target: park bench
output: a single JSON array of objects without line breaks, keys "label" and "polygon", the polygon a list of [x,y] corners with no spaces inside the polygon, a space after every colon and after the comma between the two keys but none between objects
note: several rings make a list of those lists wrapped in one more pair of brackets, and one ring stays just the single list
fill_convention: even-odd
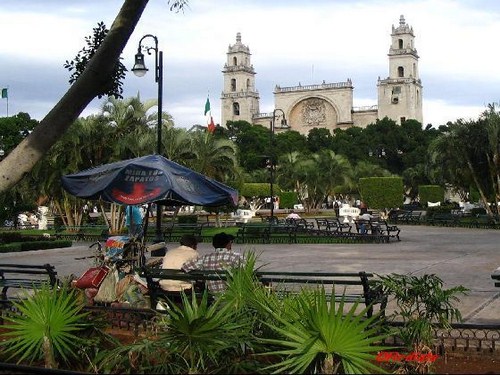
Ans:
[{"label": "park bench", "polygon": [[381,235],[385,237],[387,237],[387,241],[388,243],[390,239],[396,239],[400,242],[400,236],[399,238],[400,230],[396,225],[390,225],[384,220],[380,220],[376,223],[378,223],[378,230]]},{"label": "park bench", "polygon": [[337,218],[315,218],[317,228],[316,230],[316,234],[321,235],[336,235],[344,233],[350,233],[352,229],[350,224],[342,222]]},{"label": "park bench", "polygon": [[495,269],[491,275],[491,277],[494,281],[495,279],[495,287],[500,287],[500,268],[499,266],[496,270]]},{"label": "park bench", "polygon": [[500,219],[498,216],[482,215],[476,215],[471,217],[470,226],[477,228],[487,228],[496,229],[500,228]]},{"label": "park bench", "polygon": [[[387,297],[383,293],[373,274],[364,272],[327,273],[321,272],[290,272],[268,271],[257,271],[256,276],[261,282],[282,297],[290,294],[297,293],[304,288],[315,288],[325,285],[327,293],[331,291],[331,287],[335,287],[334,293],[330,297],[337,302],[343,298],[345,303],[354,303],[358,302],[368,308],[367,313],[368,317],[373,315],[374,307],[378,305],[378,310],[383,317],[385,313],[385,308],[387,304]],[[160,288],[159,280],[166,279],[190,281],[194,284],[194,293],[200,296],[204,289],[204,283],[208,280],[226,280],[227,274],[223,271],[205,271],[197,270],[186,273],[180,270],[164,269],[159,269],[144,267],[143,272],[147,282],[150,295],[151,306],[154,310],[159,302],[174,295]]]},{"label": "park bench", "polygon": [[200,238],[204,224],[198,223],[177,223],[171,222],[169,225],[162,227],[163,236],[165,242],[178,242],[182,236],[187,234],[196,236]]},{"label": "park bench", "polygon": [[358,220],[353,220],[355,227],[357,235],[363,239],[368,240],[372,242],[389,242],[389,237],[388,233],[383,231],[381,222],[377,221],[368,220],[360,219],[356,219]]},{"label": "park bench", "polygon": [[1,306],[13,299],[19,299],[19,292],[22,290],[30,290],[39,287],[43,284],[48,283],[52,286],[54,286],[58,284],[57,275],[54,266],[49,264],[39,265],[11,264],[2,263],[0,266],[0,282],[1,294],[0,298]]},{"label": "park bench", "polygon": [[314,222],[310,221],[305,220],[307,219],[301,218],[286,218],[284,222],[285,225],[294,226],[295,226],[297,231],[300,232],[304,232],[309,233],[313,231],[314,227]]},{"label": "park bench", "polygon": [[241,226],[236,234],[235,242],[240,244],[247,243],[297,243],[297,237],[298,227],[293,224],[282,223],[278,224],[260,224],[248,223]]},{"label": "park bench", "polygon": [[460,216],[458,215],[453,214],[450,212],[446,213],[440,212],[436,212],[427,215],[426,218],[428,224],[442,226],[456,226],[460,224]]}]

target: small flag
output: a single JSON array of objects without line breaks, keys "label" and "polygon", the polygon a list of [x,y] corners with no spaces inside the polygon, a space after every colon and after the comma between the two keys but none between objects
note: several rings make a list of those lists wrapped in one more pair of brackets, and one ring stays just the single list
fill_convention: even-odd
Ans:
[{"label": "small flag", "polygon": [[207,124],[207,128],[209,133],[213,133],[215,129],[215,126],[212,115],[211,114],[211,108],[209,98],[208,96],[205,105],[204,114],[206,117]]},{"label": "small flag", "polygon": [[212,115],[211,117],[210,115],[210,123],[208,125],[208,131],[209,133],[213,133],[215,130],[215,125],[213,119]]},{"label": "small flag", "polygon": [[[205,105],[204,114],[206,116],[208,112],[212,111],[211,110],[209,98],[207,96],[207,100]],[[4,90],[6,90],[5,88]]]},{"label": "small flag", "polygon": [[8,90],[7,88],[3,88],[1,91],[1,96],[2,100],[4,98],[8,98]]}]

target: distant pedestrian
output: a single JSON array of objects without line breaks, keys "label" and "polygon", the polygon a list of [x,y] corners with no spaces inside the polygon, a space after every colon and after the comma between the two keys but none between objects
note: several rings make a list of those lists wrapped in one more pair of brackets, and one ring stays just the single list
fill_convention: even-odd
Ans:
[{"label": "distant pedestrian", "polygon": [[333,206],[335,213],[335,214],[338,219],[339,215],[339,211],[340,207],[338,201],[335,201],[334,205]]}]

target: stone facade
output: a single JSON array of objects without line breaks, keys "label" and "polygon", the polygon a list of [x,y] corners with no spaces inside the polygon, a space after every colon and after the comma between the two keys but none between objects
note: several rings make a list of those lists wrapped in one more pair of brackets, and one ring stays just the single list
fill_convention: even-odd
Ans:
[{"label": "stone facade", "polygon": [[[284,113],[290,128],[306,135],[311,128],[320,127],[332,130],[354,126],[363,127],[387,116],[400,124],[403,120],[414,119],[422,123],[422,87],[418,72],[418,56],[414,44],[413,29],[405,23],[405,19],[401,15],[398,28],[392,26],[391,43],[389,50],[389,76],[385,79],[378,78],[378,105],[357,108],[353,107],[353,85],[350,79],[344,82],[330,83],[323,82],[319,84],[302,86],[284,87],[276,86],[274,93],[275,110],[274,114],[280,116]],[[243,120],[268,127],[274,113],[259,113],[259,95],[255,87],[255,72],[250,60],[251,55],[248,47],[242,44],[239,32],[235,44],[229,46],[226,63],[223,70],[224,80],[224,89],[221,96],[222,125],[229,121]]]}]

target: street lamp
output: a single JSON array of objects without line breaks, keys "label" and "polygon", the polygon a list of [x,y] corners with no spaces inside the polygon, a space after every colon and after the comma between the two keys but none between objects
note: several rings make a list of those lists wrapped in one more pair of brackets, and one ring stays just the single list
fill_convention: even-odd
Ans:
[{"label": "street lamp", "polygon": [[287,123],[283,109],[276,109],[273,111],[272,118],[270,124],[270,157],[268,166],[270,171],[270,195],[271,211],[270,223],[272,223],[274,219],[274,203],[273,199],[274,193],[273,189],[274,179],[274,167],[275,169],[274,160],[274,135],[276,126],[275,125],[276,116],[276,112],[281,112],[282,119],[281,120],[280,125],[277,129],[288,129],[291,127]]},{"label": "street lamp", "polygon": [[[150,56],[154,50],[155,56],[155,81],[158,85],[158,109],[157,132],[157,154],[162,155],[162,109],[163,75],[163,51],[159,51],[158,46],[158,39],[155,35],[147,34],[140,39],[138,46],[138,51],[135,57],[135,63],[131,71],[138,77],[142,77],[146,74],[148,70],[145,65],[144,60],[144,55],[142,51],[146,51]],[[163,241],[161,227],[161,207],[158,203],[156,206],[156,242],[160,242]],[[152,38],[154,41],[154,47],[150,46],[143,46],[142,43],[145,38]]]}]

